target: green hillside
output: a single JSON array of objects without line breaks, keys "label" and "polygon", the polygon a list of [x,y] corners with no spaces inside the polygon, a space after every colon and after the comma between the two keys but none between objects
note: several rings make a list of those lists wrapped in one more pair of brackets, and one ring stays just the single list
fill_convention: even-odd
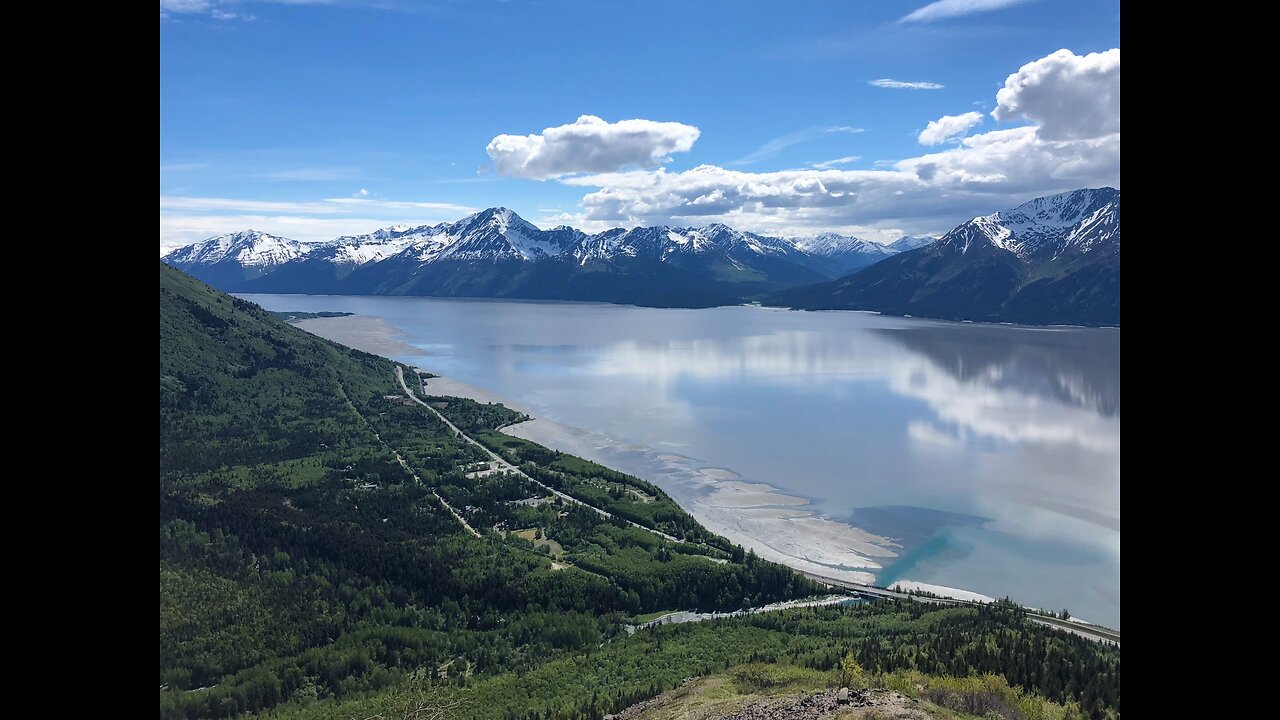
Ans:
[{"label": "green hillside", "polygon": [[[598,717],[702,675],[754,660],[781,661],[828,673],[850,652],[872,672],[907,669],[936,674],[996,672],[1053,700],[1076,701],[1093,718],[1119,712],[1119,653],[1028,622],[1016,608],[941,608],[910,602],[793,611],[627,633],[629,618],[668,609],[732,609],[811,595],[819,588],[781,566],[764,562],[706,531],[657,488],[638,479],[490,431],[517,418],[506,408],[452,398],[430,398],[458,426],[503,453],[538,480],[615,514],[614,520],[554,499],[546,490],[518,476],[475,476],[484,452],[458,438],[428,409],[404,399],[392,362],[319,339],[162,264],[160,270],[160,717],[221,718],[259,712],[282,717],[364,718],[398,709],[407,701],[444,704],[455,717]],[[457,509],[479,538],[457,521],[444,502]],[[644,526],[679,538],[671,543]]]}]

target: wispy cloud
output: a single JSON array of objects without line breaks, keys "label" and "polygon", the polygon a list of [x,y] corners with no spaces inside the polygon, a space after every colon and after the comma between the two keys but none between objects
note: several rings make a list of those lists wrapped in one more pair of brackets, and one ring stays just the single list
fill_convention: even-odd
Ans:
[{"label": "wispy cloud", "polygon": [[808,128],[773,138],[745,156],[731,162],[732,165],[749,165],[776,156],[787,148],[816,139],[828,133],[859,133],[864,132],[863,128],[842,125],[816,128]]},{"label": "wispy cloud", "polygon": [[477,210],[472,207],[453,203],[391,200],[383,200],[356,193],[355,197],[329,198],[311,201],[271,201],[230,198],[164,195],[160,196],[160,244],[162,253],[222,233],[252,228],[306,242],[326,240],[345,234],[358,234],[401,222],[424,223],[456,219]]},{"label": "wispy cloud", "polygon": [[988,12],[1027,2],[1030,0],[938,0],[913,11],[902,18],[899,22],[919,22],[924,23],[973,14]]},{"label": "wispy cloud", "polygon": [[861,156],[845,156],[839,158],[818,162],[814,162],[810,163],[810,167],[817,169],[828,169],[843,165],[851,164],[861,160]]},{"label": "wispy cloud", "polygon": [[357,0],[160,0],[160,19],[172,19],[188,16],[194,17],[203,16],[220,21],[254,21],[254,16],[243,11],[243,6],[250,4],[309,6],[352,5],[360,4],[376,8],[392,9],[392,3],[374,1],[364,2]]},{"label": "wispy cloud", "polygon": [[358,174],[358,169],[347,167],[304,167],[265,172],[258,176],[264,179],[278,181],[300,181],[304,182],[321,181],[335,181],[348,179]]},{"label": "wispy cloud", "polygon": [[275,212],[322,215],[343,213],[354,207],[388,210],[434,210],[464,213],[473,212],[476,208],[450,203],[383,200],[364,197],[330,198],[314,201],[268,201],[211,197],[171,196],[160,196],[160,210],[180,211]]},{"label": "wispy cloud", "polygon": [[922,81],[903,81],[887,78],[881,78],[868,81],[870,85],[883,88],[896,89],[927,90],[935,90],[944,88],[945,86],[939,83]]}]

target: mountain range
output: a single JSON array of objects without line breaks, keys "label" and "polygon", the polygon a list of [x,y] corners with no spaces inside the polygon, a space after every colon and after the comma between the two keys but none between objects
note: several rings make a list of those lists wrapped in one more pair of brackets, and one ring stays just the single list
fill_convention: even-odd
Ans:
[{"label": "mountain range", "polygon": [[642,305],[695,307],[737,303],[782,289],[832,280],[933,239],[907,236],[888,246],[830,232],[811,238],[789,239],[739,231],[719,223],[700,228],[644,227],[589,234],[565,225],[544,231],[505,208],[491,208],[454,222],[415,227],[393,226],[365,235],[340,237],[330,242],[306,244],[252,230],[218,236],[168,253],[162,260],[224,290],[240,292],[499,297],[604,301]]},{"label": "mountain range", "polygon": [[755,301],[800,309],[852,309],[960,320],[1038,324],[1120,325],[1120,192],[1112,187],[1056,194],[962,223],[941,238],[907,236],[887,245],[833,233],[791,239],[740,231],[718,223],[699,228],[656,227],[618,228],[592,235],[565,225],[543,231],[506,208],[491,208],[449,224],[391,227],[310,245],[252,230],[218,236],[171,252],[162,260],[222,289],[237,292],[521,298],[601,301],[661,307],[702,307]]},{"label": "mountain range", "polygon": [[894,255],[859,272],[831,282],[785,290],[770,297],[767,303],[802,309],[858,309],[959,320],[990,321],[1036,324],[1120,325],[1120,191],[1112,188],[1078,190],[1032,200],[1015,208],[971,219],[927,246]]}]

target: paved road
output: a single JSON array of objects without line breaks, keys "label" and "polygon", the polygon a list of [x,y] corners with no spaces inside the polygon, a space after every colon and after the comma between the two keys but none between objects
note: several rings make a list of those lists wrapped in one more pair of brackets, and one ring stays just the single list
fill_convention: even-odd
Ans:
[{"label": "paved road", "polygon": [[[975,601],[950,598],[936,598],[917,595],[856,583],[836,578],[800,571],[804,575],[811,579],[831,586],[844,588],[865,596],[912,600],[947,605],[978,605],[982,604]],[[1106,628],[1079,621],[1046,616],[1027,609],[1027,617],[1035,622],[1079,635],[1092,640],[1120,645],[1120,632]]]},{"label": "paved road", "polygon": [[[421,479],[412,469],[395,449],[383,440],[380,435],[368,422],[346,395],[345,390],[338,386],[348,407],[388,451],[392,453],[398,462],[418,484],[426,486]],[[470,526],[456,510],[436,492],[435,488],[429,488],[432,493],[441,503],[469,533],[478,538],[482,536],[475,529]]]},{"label": "paved road", "polygon": [[[431,411],[459,437],[482,450],[487,456],[498,463],[501,470],[513,473],[541,487],[567,502],[587,508],[606,518],[614,518],[613,514],[584,502],[549,486],[533,478],[479,442],[464,433],[435,408],[420,398],[407,386],[401,366],[397,365],[395,370],[396,376],[407,397]],[[654,534],[672,542],[683,542],[675,537],[631,521],[619,518],[627,524]]]}]

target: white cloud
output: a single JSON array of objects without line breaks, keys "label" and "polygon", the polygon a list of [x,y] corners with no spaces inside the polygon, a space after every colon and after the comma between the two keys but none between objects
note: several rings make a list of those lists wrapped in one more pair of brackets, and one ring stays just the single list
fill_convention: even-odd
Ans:
[{"label": "white cloud", "polygon": [[544,129],[541,134],[519,135],[498,135],[486,147],[497,174],[536,179],[555,178],[578,173],[599,173],[616,171],[627,167],[652,168],[665,161],[672,153],[689,151],[701,133],[697,127],[675,122],[659,122],[642,119],[621,120],[613,124],[592,115],[582,115],[573,124]]},{"label": "white cloud", "polygon": [[861,156],[846,156],[825,161],[810,163],[810,167],[818,169],[827,169],[856,162],[861,160]]},{"label": "white cloud", "polygon": [[254,20],[253,16],[227,9],[232,4],[221,0],[160,0],[159,6],[161,19],[184,15],[207,15],[213,19],[221,21],[240,20]]},{"label": "white cloud", "polygon": [[992,11],[1026,2],[1029,0],[938,0],[915,10],[902,18],[900,22],[931,22],[944,19]]},{"label": "white cloud", "polygon": [[868,81],[870,85],[883,88],[896,89],[927,90],[935,90],[944,88],[945,86],[939,83],[922,81],[903,81],[887,78],[881,78]]},{"label": "white cloud", "polygon": [[962,135],[972,128],[983,122],[983,114],[976,112],[969,112],[961,115],[951,116],[943,116],[936,120],[930,121],[924,130],[920,132],[918,139],[919,143],[925,145],[937,145]]},{"label": "white cloud", "polygon": [[359,0],[160,0],[160,19],[171,19],[177,16],[207,15],[215,20],[224,21],[236,20],[249,21],[255,20],[255,16],[236,10],[240,6],[251,3],[302,6],[353,5],[362,5],[382,9],[394,9],[394,4],[371,0],[363,2]]},{"label": "white cloud", "polygon": [[362,188],[354,193],[352,197],[368,197],[370,193],[366,188]]},{"label": "white cloud", "polygon": [[[848,157],[817,164],[811,168],[754,173],[705,164],[680,173],[661,168],[563,178],[565,184],[592,189],[580,201],[581,213],[557,217],[557,221],[597,228],[608,225],[700,225],[716,221],[759,232],[800,235],[827,229],[883,237],[891,231],[914,233],[943,231],[970,217],[1010,207],[1030,198],[1085,186],[1118,185],[1120,177],[1119,106],[1105,103],[1082,114],[1087,123],[1045,98],[1039,88],[1080,76],[1079,66],[1106,65],[1094,59],[1056,53],[1017,72],[1005,86],[1017,88],[1001,100],[1002,113],[1017,111],[1037,124],[961,137],[953,148],[885,163],[875,170],[837,169]],[[922,141],[953,138],[978,120],[971,114],[935,120],[922,136]],[[1118,84],[1118,49],[1099,56],[1115,59]]]},{"label": "white cloud", "polygon": [[842,126],[832,126],[825,128],[826,132],[833,133],[845,133],[856,134],[865,132],[865,129],[858,127],[840,125]]},{"label": "white cloud", "polygon": [[213,6],[212,0],[160,0],[159,5],[161,13],[202,13],[209,12]]},{"label": "white cloud", "polygon": [[997,105],[991,116],[1001,121],[1023,119],[1038,123],[1041,139],[1054,141],[1096,138],[1120,132],[1120,50],[1116,48],[1105,52],[1078,56],[1069,50],[1063,49],[1025,65],[1008,77],[996,97]]}]

